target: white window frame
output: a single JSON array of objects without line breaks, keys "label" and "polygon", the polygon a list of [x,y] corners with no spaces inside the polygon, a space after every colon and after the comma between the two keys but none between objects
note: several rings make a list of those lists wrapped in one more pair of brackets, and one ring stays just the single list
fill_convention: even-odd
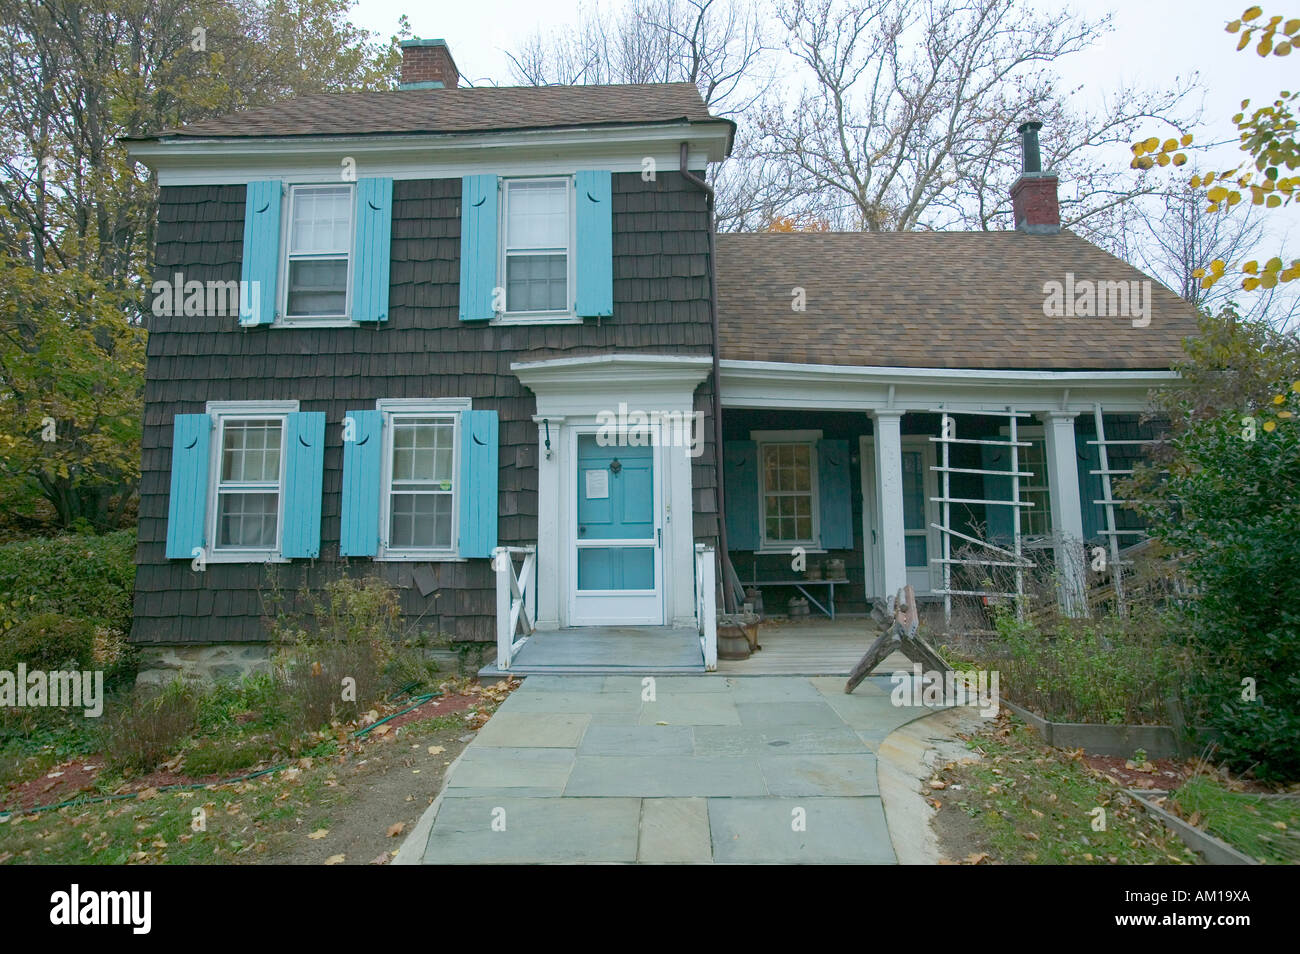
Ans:
[{"label": "white window frame", "polygon": [[[469,398],[442,398],[438,399],[381,399],[376,402],[376,409],[383,413],[383,426],[379,547],[375,560],[398,562],[466,562],[459,554],[459,515],[462,489],[460,485],[461,451],[461,412],[471,409],[472,403]],[[388,539],[391,532],[392,470],[394,420],[407,417],[445,417],[453,421],[452,444],[452,470],[453,478],[450,545],[448,549],[420,548],[389,548]]]},{"label": "white window frame", "polygon": [[[212,435],[209,444],[209,462],[205,530],[207,544],[204,549],[204,560],[209,563],[250,563],[287,562],[282,555],[285,506],[285,478],[288,452],[287,431],[287,415],[299,411],[299,401],[250,401],[208,402],[204,410],[212,419]],[[217,548],[217,508],[221,479],[221,467],[225,424],[230,421],[268,419],[277,417],[282,422],[276,541],[274,548]]]},{"label": "white window frame", "polygon": [[497,285],[503,292],[507,309],[509,305],[507,287],[508,231],[509,195],[511,184],[521,182],[563,182],[566,188],[568,219],[566,258],[567,288],[565,309],[552,311],[498,311],[490,323],[503,325],[524,324],[579,324],[582,320],[576,313],[576,193],[573,176],[544,175],[511,177],[499,179],[499,203]]},{"label": "white window frame", "polygon": [[[819,430],[765,430],[751,431],[750,437],[757,445],[756,455],[758,503],[757,511],[760,533],[759,553],[789,553],[792,547],[802,547],[806,553],[825,553],[820,541],[820,505],[817,443],[823,438],[823,431]],[[812,529],[812,538],[806,541],[796,540],[770,540],[767,535],[765,502],[767,489],[764,463],[764,446],[783,444],[808,444],[810,449],[810,478]]]},{"label": "white window frame", "polygon": [[[1045,427],[1041,425],[1019,425],[1017,429],[1018,440],[1031,442],[1040,446],[1043,454],[1043,466],[1041,472],[1035,472],[1033,478],[1025,478],[1020,481],[1020,500],[1026,500],[1026,491],[1041,492],[1044,496],[1044,507],[1022,508],[1021,512],[1022,530],[1022,540],[1027,537],[1032,541],[1049,541],[1052,537],[1051,489],[1048,471]],[[1035,511],[1043,513],[1046,524],[1046,534],[1029,533],[1024,526],[1025,519]],[[1017,459],[1020,469],[1027,469],[1026,449],[1018,449]],[[1009,427],[999,427],[999,434],[1002,439],[1009,439]]]},{"label": "white window frame", "polygon": [[[279,287],[276,323],[285,326],[350,326],[356,324],[351,318],[353,278],[355,268],[356,202],[357,191],[354,183],[340,182],[303,182],[288,185],[283,201],[280,252]],[[297,194],[302,190],[338,189],[348,187],[351,198],[351,215],[348,232],[347,267],[344,311],[342,315],[317,316],[292,316],[288,314],[290,260],[302,260],[336,258],[339,253],[292,254],[290,249],[292,234],[294,203]]]}]

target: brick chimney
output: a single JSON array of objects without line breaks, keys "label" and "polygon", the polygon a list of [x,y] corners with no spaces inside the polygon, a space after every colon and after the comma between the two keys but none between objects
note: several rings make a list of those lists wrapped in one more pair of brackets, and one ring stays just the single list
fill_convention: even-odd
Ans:
[{"label": "brick chimney", "polygon": [[1061,230],[1058,194],[1058,178],[1054,173],[1042,171],[1038,132],[1042,127],[1042,122],[1030,121],[1018,127],[1022,145],[1022,173],[1011,189],[1014,223],[1017,230],[1033,234],[1050,234]]},{"label": "brick chimney", "polygon": [[413,39],[400,42],[402,57],[399,90],[450,88],[457,88],[459,73],[445,41],[441,39]]}]

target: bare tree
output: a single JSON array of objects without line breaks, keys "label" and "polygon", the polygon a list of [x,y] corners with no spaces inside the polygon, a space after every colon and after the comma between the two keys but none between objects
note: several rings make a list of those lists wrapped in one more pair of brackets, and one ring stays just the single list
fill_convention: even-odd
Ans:
[{"label": "bare tree", "polygon": [[[747,116],[769,84],[768,49],[764,43],[763,16],[752,0],[632,0],[615,11],[592,10],[575,28],[531,35],[516,51],[509,53],[514,81],[529,85],[562,85],[673,82],[692,82],[715,115],[740,120]],[[751,123],[739,122],[731,159],[713,171],[717,200],[715,210],[719,230],[756,229],[778,216],[781,208],[793,199],[796,187],[769,158],[756,154]]]},{"label": "bare tree", "polygon": [[1021,0],[791,0],[777,15],[788,35],[787,48],[809,80],[793,99],[783,90],[766,97],[759,118],[761,141],[759,154],[784,166],[789,179],[803,186],[800,212],[823,215],[843,228],[873,230],[1009,227],[1009,188],[1020,168],[1015,127],[1029,117],[1045,120],[1044,148],[1048,162],[1068,175],[1074,191],[1063,196],[1063,223],[1086,232],[1104,223],[1107,210],[1148,189],[1131,171],[1111,172],[1116,163],[1104,154],[1142,120],[1160,119],[1182,128],[1190,82],[1156,95],[1129,89],[1116,93],[1105,107],[1090,113],[1072,109],[1069,97],[1059,95],[1051,65],[1058,59],[1091,46],[1110,26],[1110,19],[1089,20],[1069,12],[1042,14],[1029,11]]},{"label": "bare tree", "polygon": [[1279,331],[1288,329],[1300,315],[1300,301],[1294,288],[1282,284],[1246,296],[1239,288],[1223,281],[1206,290],[1196,272],[1216,259],[1230,262],[1249,258],[1267,236],[1264,219],[1253,206],[1243,203],[1230,213],[1207,213],[1204,196],[1188,187],[1128,203],[1124,209],[1123,241],[1115,252],[1154,277],[1199,309],[1216,313],[1232,301],[1243,318],[1268,320]]}]

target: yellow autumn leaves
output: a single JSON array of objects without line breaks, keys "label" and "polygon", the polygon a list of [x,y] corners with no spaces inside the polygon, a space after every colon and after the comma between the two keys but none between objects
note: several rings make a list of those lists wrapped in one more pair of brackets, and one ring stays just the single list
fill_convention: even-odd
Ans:
[{"label": "yellow autumn leaves", "polygon": [[[1260,107],[1247,115],[1251,100],[1245,99],[1233,120],[1239,130],[1243,150],[1251,155],[1253,170],[1244,163],[1231,170],[1194,175],[1189,181],[1190,188],[1204,191],[1207,202],[1206,212],[1213,214],[1233,209],[1249,195],[1251,205],[1273,210],[1289,203],[1300,188],[1300,176],[1282,175],[1300,168],[1300,146],[1296,140],[1297,121],[1291,109],[1300,94],[1284,91],[1271,105]],[[1227,25],[1227,32],[1242,34],[1237,49],[1242,50],[1258,37],[1256,52],[1261,56],[1286,56],[1300,40],[1300,18],[1269,17],[1266,21],[1261,6],[1252,6]],[[1187,156],[1183,151],[1195,141],[1190,133],[1176,140],[1153,137],[1132,144],[1131,168],[1141,170],[1186,164]],[[1288,264],[1276,256],[1263,264],[1253,260],[1240,264],[1242,290],[1269,289],[1300,278],[1300,258]],[[1206,290],[1225,276],[1227,264],[1219,259],[1193,273]]]},{"label": "yellow autumn leaves", "polygon": [[1192,135],[1186,134],[1179,140],[1171,138],[1161,142],[1156,136],[1133,144],[1131,148],[1134,154],[1134,158],[1131,163],[1131,168],[1147,170],[1156,165],[1162,166],[1183,166],[1187,161],[1187,156],[1177,150],[1189,146],[1193,140]]},{"label": "yellow autumn leaves", "polygon": [[[1266,433],[1276,431],[1278,420],[1292,420],[1295,416],[1294,412],[1286,408],[1275,411],[1275,418],[1264,421],[1261,426]],[[1273,396],[1272,403],[1276,408],[1286,404],[1288,395],[1284,393]],[[1300,395],[1300,381],[1294,381],[1291,386],[1291,392]]]},{"label": "yellow autumn leaves", "polygon": [[1252,6],[1243,13],[1241,18],[1228,24],[1226,30],[1230,33],[1242,32],[1237,47],[1238,51],[1244,50],[1252,41],[1257,31],[1261,35],[1255,49],[1259,56],[1266,57],[1270,55],[1281,56],[1288,56],[1296,41],[1296,36],[1300,31],[1300,18],[1285,19],[1280,16],[1271,16],[1267,22],[1262,22],[1263,10],[1258,6]]}]

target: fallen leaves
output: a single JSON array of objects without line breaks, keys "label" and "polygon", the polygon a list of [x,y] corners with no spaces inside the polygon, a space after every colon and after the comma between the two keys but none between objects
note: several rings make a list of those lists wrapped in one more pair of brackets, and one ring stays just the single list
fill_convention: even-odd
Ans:
[{"label": "fallen leaves", "polygon": [[329,833],[328,829],[321,828],[310,833],[307,837],[313,840],[319,840],[325,838]]},{"label": "fallen leaves", "polygon": [[391,838],[396,837],[401,834],[405,829],[405,823],[399,821],[388,827],[386,831],[387,837]]},{"label": "fallen leaves", "polygon": [[322,863],[327,866],[331,866],[341,864],[346,861],[346,855],[341,853],[330,856]]}]

